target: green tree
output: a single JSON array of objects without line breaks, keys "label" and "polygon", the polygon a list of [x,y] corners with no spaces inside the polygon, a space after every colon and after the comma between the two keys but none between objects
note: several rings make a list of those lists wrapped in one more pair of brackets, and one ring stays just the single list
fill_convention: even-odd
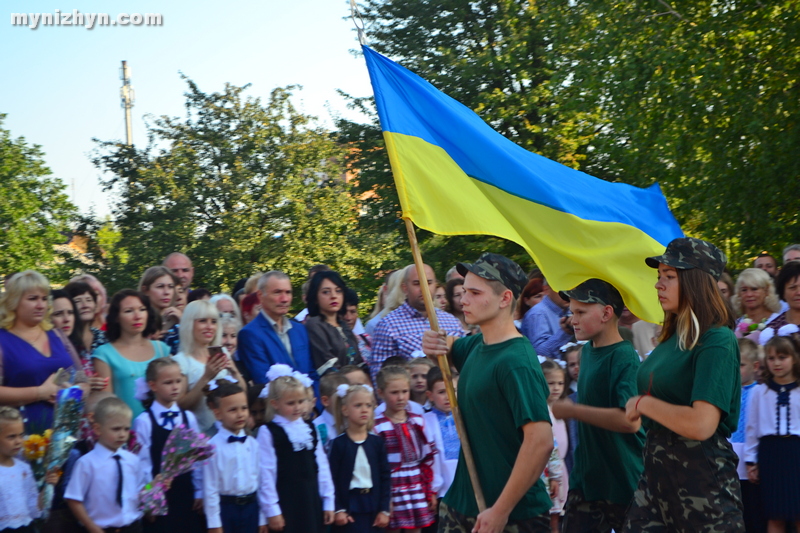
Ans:
[{"label": "green tree", "polygon": [[110,142],[100,142],[94,164],[114,175],[104,184],[118,192],[120,200],[114,211],[119,237],[110,269],[122,272],[114,288],[133,285],[146,267],[159,264],[168,253],[179,250],[192,258],[196,269],[194,286],[229,291],[237,280],[262,270],[279,269],[290,275],[297,286],[305,280],[309,266],[318,263],[328,263],[359,289],[377,284],[368,274],[377,270],[389,245],[378,238],[358,231],[359,206],[345,178],[346,148],[335,142],[327,131],[315,126],[312,118],[299,113],[291,103],[292,87],[274,90],[266,103],[245,95],[246,88],[227,85],[222,93],[205,93],[187,79],[186,118],[158,117],[149,128],[149,145],[141,150]]},{"label": "green tree", "polygon": [[800,240],[800,199],[786,187],[800,179],[800,167],[796,155],[800,139],[800,49],[796,40],[800,30],[800,2],[793,0],[772,2],[717,0],[665,0],[606,2],[592,0],[565,3],[558,22],[561,61],[567,68],[558,71],[562,87],[580,88],[581,98],[562,102],[585,109],[599,108],[601,130],[592,143],[597,156],[590,159],[587,172],[640,185],[660,182],[673,210],[686,232],[717,242],[729,252],[734,268],[749,266],[750,259],[764,248],[779,254],[783,245]]},{"label": "green tree", "polygon": [[58,178],[52,176],[43,159],[44,155],[39,145],[29,145],[23,137],[13,139],[10,131],[2,127],[6,114],[0,114],[0,196],[0,275],[6,275],[27,269],[37,269],[59,282],[64,274],[60,268],[54,246],[66,243],[69,239],[70,224],[77,210],[64,192],[65,186]]}]

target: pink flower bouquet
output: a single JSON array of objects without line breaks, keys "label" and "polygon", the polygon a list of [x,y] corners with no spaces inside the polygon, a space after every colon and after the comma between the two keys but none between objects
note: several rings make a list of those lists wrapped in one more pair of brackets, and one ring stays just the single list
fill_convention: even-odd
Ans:
[{"label": "pink flower bouquet", "polygon": [[211,457],[214,453],[214,446],[209,444],[209,440],[205,435],[197,433],[184,425],[179,425],[171,431],[164,446],[160,473],[153,482],[147,485],[139,495],[139,510],[157,516],[163,516],[168,514],[168,507],[166,497],[166,493],[174,479],[178,476],[191,471],[197,463],[203,462]]}]

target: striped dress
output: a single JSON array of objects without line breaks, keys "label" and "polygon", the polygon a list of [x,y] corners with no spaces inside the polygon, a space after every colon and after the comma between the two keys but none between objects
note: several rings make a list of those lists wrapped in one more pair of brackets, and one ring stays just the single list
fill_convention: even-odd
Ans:
[{"label": "striped dress", "polygon": [[424,419],[419,415],[409,412],[407,422],[400,424],[395,424],[384,415],[376,419],[374,430],[385,442],[389,464],[392,471],[391,477],[392,511],[389,529],[409,529],[425,527],[434,522],[434,513],[428,506],[430,495],[434,493],[432,486],[433,475],[432,471],[433,457],[436,452],[434,445],[424,432]]}]

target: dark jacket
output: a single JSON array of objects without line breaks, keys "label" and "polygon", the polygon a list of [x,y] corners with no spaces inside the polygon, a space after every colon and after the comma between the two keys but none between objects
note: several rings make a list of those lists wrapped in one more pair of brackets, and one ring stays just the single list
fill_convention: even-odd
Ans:
[{"label": "dark jacket", "polygon": [[376,514],[381,511],[390,511],[391,488],[391,472],[387,458],[387,454],[383,438],[373,434],[368,434],[366,441],[359,445],[352,441],[346,432],[332,441],[329,460],[335,491],[335,510],[349,510],[349,504],[350,484],[352,479],[358,447],[363,446],[370,466],[373,486],[369,494],[373,501]]},{"label": "dark jacket", "polygon": [[323,316],[316,316],[307,318],[304,324],[308,332],[312,362],[319,376],[331,369],[337,369],[347,365],[361,365],[363,361],[358,348],[358,342],[351,329],[341,321],[339,322],[342,332],[340,333],[338,329],[325,321]]}]

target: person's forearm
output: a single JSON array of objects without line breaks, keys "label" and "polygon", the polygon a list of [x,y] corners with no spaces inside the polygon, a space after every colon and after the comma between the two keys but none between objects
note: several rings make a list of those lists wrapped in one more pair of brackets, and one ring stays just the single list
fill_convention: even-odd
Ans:
[{"label": "person's forearm", "polygon": [[721,412],[714,406],[706,402],[696,402],[691,406],[681,406],[668,403],[652,396],[647,395],[640,397],[636,408],[639,413],[651,419],[674,432],[689,439],[703,441],[711,437],[716,430],[720,420]]},{"label": "person's forearm", "polygon": [[523,442],[519,452],[510,476],[502,492],[492,507],[505,515],[509,515],[514,508],[526,493],[540,477],[550,456],[553,446],[553,437],[551,425],[547,422],[536,422],[527,424],[531,427],[526,431],[527,426],[523,427],[524,433]]},{"label": "person's forearm", "polygon": [[178,400],[178,404],[181,409],[190,410],[198,405],[204,396],[203,388],[208,384],[209,380],[204,373],[197,382],[183,397]]},{"label": "person's forearm", "polygon": [[81,523],[87,530],[91,530],[93,528],[97,528],[97,526],[89,516],[87,510],[82,502],[65,498],[67,505],[77,521]]},{"label": "person's forearm", "polygon": [[629,421],[625,415],[624,409],[620,408],[601,408],[579,404],[575,404],[569,407],[567,418],[571,418],[607,430],[622,433],[634,433],[640,429],[641,421],[633,422]]},{"label": "person's forearm", "polygon": [[48,399],[44,395],[42,387],[12,387],[0,386],[0,405],[17,407]]}]

